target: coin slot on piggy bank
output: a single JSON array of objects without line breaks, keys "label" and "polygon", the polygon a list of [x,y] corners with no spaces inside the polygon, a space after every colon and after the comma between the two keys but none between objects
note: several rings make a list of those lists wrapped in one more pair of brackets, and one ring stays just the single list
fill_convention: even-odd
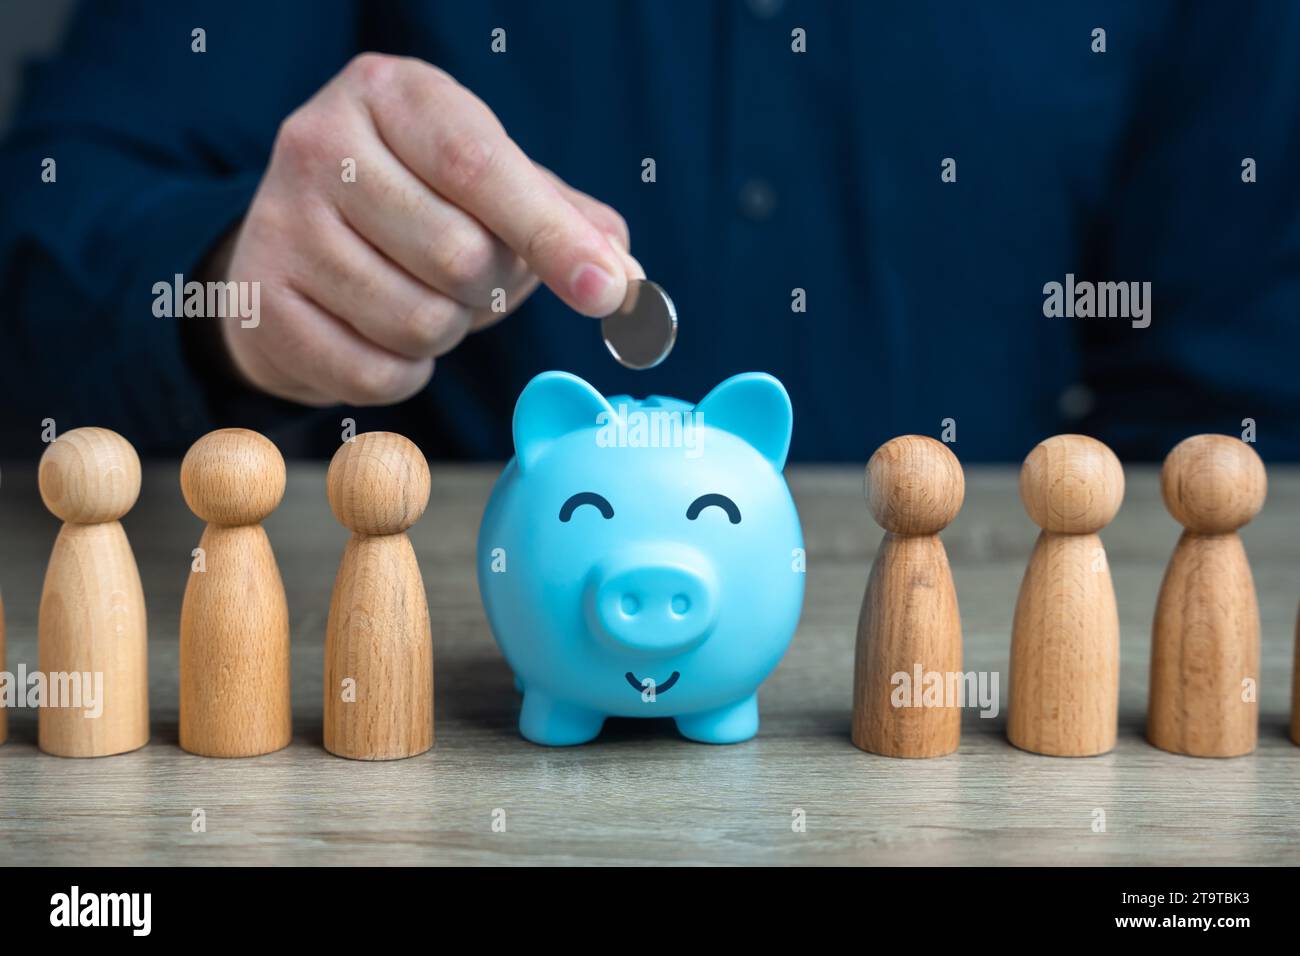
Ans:
[{"label": "coin slot on piggy bank", "polygon": [[573,745],[596,738],[607,717],[672,717],[684,737],[707,743],[740,743],[758,732],[758,688],[782,659],[797,626],[804,593],[803,543],[798,514],[782,473],[792,433],[792,404],[781,382],[761,372],[728,378],[697,404],[661,396],[605,398],[588,383],[566,372],[546,372],[531,381],[518,399],[513,424],[515,454],[495,486],[482,519],[478,545],[478,581],[489,624],[523,695],[519,727],[523,737],[543,745]]}]

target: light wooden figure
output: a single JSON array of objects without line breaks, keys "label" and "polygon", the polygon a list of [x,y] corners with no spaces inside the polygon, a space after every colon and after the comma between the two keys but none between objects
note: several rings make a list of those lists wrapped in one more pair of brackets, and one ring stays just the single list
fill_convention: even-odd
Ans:
[{"label": "light wooden figure", "polygon": [[1020,494],[1029,517],[1042,529],[1023,578],[1014,615],[1010,662],[1008,738],[1017,748],[1054,756],[1089,756],[1112,750],[1117,735],[1119,680],[1119,622],[1114,589],[1104,548],[1097,532],[1111,522],[1121,506],[1124,490],[1123,469],[1112,451],[1098,440],[1078,435],[1058,435],[1038,444],[1026,458],[1020,474]]},{"label": "light wooden figure", "polygon": [[424,752],[433,745],[433,669],[431,628],[424,586],[415,554],[406,532],[426,509],[430,492],[430,473],[424,456],[414,444],[396,433],[364,433],[343,444],[331,462],[327,477],[328,498],[335,517],[353,532],[343,555],[330,605],[325,652],[324,703],[324,746],[333,754],[354,759],[377,760],[405,758]]},{"label": "light wooden figure", "polygon": [[181,463],[181,490],[190,509],[208,524],[199,543],[185,591],[180,622],[180,746],[188,752],[211,757],[246,757],[273,752],[286,746],[291,740],[289,616],[281,576],[268,537],[260,523],[278,506],[284,494],[286,478],[284,460],[270,439],[246,429],[223,429],[206,435],[193,445]]},{"label": "light wooden figure", "polygon": [[[0,670],[4,670],[6,665],[5,628],[4,608],[2,595],[0,595]],[[7,738],[7,709],[0,699],[0,744],[4,743]]]},{"label": "light wooden figure", "polygon": [[1264,505],[1267,481],[1264,466],[1253,448],[1238,439],[1222,435],[1196,435],[1181,442],[1168,454],[1161,472],[1161,490],[1167,509],[1185,529],[1174,550],[1159,593],[1153,629],[1147,733],[1151,744],[1169,751],[1196,756],[1227,757],[1251,753],[1257,743],[1260,619],[1251,569],[1237,530],[1251,520]]},{"label": "light wooden figure", "polygon": [[134,750],[146,744],[149,738],[146,610],[137,564],[120,520],[137,501],[141,483],[140,461],[131,445],[117,433],[99,428],[82,428],[67,432],[49,445],[41,459],[37,481],[46,507],[65,522],[56,540],[47,570],[39,611],[38,640],[40,670],[45,674],[79,674],[82,688],[102,686],[99,716],[92,716],[86,707],[48,706],[54,701],[43,701],[38,715],[38,742],[42,751],[60,756],[83,757],[103,756]]},{"label": "light wooden figure", "polygon": [[1292,691],[1293,689],[1291,721],[1290,731],[1292,740],[1295,744],[1300,745],[1300,614],[1297,619],[1294,654],[1293,676]]},{"label": "light wooden figure", "polygon": [[[886,532],[873,564],[858,621],[854,684],[852,740],[860,749],[892,757],[933,757],[955,752],[960,742],[961,706],[946,693],[962,669],[961,626],[957,599],[947,555],[938,533],[956,517],[964,498],[964,476],[958,460],[944,444],[924,436],[902,436],[885,443],[872,456],[866,469],[866,494],[871,514]],[[899,673],[907,676],[905,681],[894,680]]]}]

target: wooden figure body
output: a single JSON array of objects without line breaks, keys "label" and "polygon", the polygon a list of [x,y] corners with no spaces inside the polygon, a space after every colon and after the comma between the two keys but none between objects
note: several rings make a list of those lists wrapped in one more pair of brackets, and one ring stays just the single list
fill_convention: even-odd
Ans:
[{"label": "wooden figure body", "polygon": [[[4,670],[6,666],[5,623],[3,597],[0,593],[0,671]],[[7,738],[7,709],[0,700],[0,744],[4,743]]]},{"label": "wooden figure body", "polygon": [[413,756],[429,749],[434,742],[432,637],[427,602],[416,555],[405,532],[423,514],[430,494],[430,473],[423,455],[411,441],[392,433],[375,432],[358,435],[336,452],[327,475],[329,501],[336,518],[353,532],[342,558],[330,606],[325,653],[324,700],[324,745],[333,754],[354,759],[383,760]]},{"label": "wooden figure body", "polygon": [[1298,613],[1295,640],[1292,691],[1293,689],[1290,732],[1291,738],[1295,744],[1300,745],[1300,615]]},{"label": "wooden figure body", "polygon": [[[948,557],[938,534],[959,512],[964,496],[964,477],[958,460],[945,445],[924,436],[903,436],[889,441],[874,453],[867,466],[866,493],[873,518],[887,531],[873,564],[859,618],[856,647],[852,742],[863,750],[894,757],[933,757],[955,752],[960,742],[961,703],[945,693],[956,686],[962,665],[961,623]],[[929,682],[936,682],[941,699],[933,699]]]},{"label": "wooden figure body", "polygon": [[223,429],[204,436],[188,451],[181,468],[181,486],[187,505],[207,524],[186,586],[180,621],[180,746],[188,752],[212,757],[245,757],[273,752],[286,746],[291,740],[289,615],[281,576],[268,538],[260,523],[280,504],[285,488],[285,466],[279,451],[266,437],[246,429]]},{"label": "wooden figure body", "polygon": [[1177,543],[1161,587],[1154,618],[1147,733],[1151,744],[1169,751],[1196,756],[1227,757],[1250,753],[1257,743],[1260,618],[1250,566],[1237,531],[1259,512],[1267,495],[1265,466],[1250,445],[1224,435],[1197,435],[1183,441],[1168,454],[1161,473],[1162,496],[1169,511],[1185,530]]},{"label": "wooden figure body", "polygon": [[1020,477],[1020,495],[1030,518],[1042,529],[1021,584],[1013,622],[1008,713],[1008,739],[1020,749],[1056,756],[1090,756],[1112,750],[1117,736],[1119,680],[1119,621],[1112,579],[1098,531],[1112,521],[1123,500],[1124,476],[1119,461],[1105,444],[1081,435],[1059,435],[1040,443],[1025,460]]},{"label": "wooden figure body", "polygon": [[83,428],[68,432],[49,445],[41,459],[38,485],[47,508],[65,522],[56,540],[48,566],[39,611],[39,668],[45,675],[79,675],[84,703],[86,690],[102,690],[95,717],[87,707],[49,706],[57,701],[43,701],[38,716],[38,742],[43,752],[72,757],[102,756],[135,750],[149,741],[146,605],[135,559],[119,519],[132,508],[140,491],[141,473],[138,457],[129,443],[111,430]]}]

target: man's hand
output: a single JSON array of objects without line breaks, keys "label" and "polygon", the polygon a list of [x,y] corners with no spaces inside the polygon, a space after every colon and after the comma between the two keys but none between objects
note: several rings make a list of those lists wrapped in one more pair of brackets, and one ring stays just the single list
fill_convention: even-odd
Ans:
[{"label": "man's hand", "polygon": [[[435,357],[448,351],[469,333],[500,320],[505,313],[492,310],[496,290],[503,290],[506,312],[516,309],[542,281],[573,309],[594,318],[612,313],[624,299],[627,278],[645,276],[629,249],[628,228],[619,214],[534,164],[509,137],[487,105],[441,70],[415,59],[366,54],[358,57],[284,122],[275,141],[272,158],[246,217],[216,264],[224,280],[261,282],[261,317],[256,328],[242,328],[237,317],[224,321],[223,338],[237,371],[254,386],[273,395],[308,404],[386,404],[408,398],[429,382]],[[344,182],[343,161],[355,159],[355,182]]]}]

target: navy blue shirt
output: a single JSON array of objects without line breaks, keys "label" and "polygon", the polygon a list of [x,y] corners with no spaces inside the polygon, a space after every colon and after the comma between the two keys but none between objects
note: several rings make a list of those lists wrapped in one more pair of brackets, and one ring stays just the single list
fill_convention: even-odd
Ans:
[{"label": "navy blue shirt", "polygon": [[[736,371],[767,370],[787,384],[796,410],[792,459],[863,461],[880,442],[903,432],[937,435],[951,418],[963,460],[1018,460],[1042,437],[1064,430],[1094,433],[1127,458],[1155,458],[1195,431],[1237,432],[1252,418],[1265,459],[1300,459],[1300,376],[1295,375],[1300,299],[1300,4],[799,3],[789,0],[547,3],[307,0],[170,4],[100,0],[78,10],[61,53],[29,68],[23,99],[0,158],[0,458],[39,455],[41,420],[116,428],[146,453],[180,452],[208,428],[237,424],[264,430],[290,454],[329,454],[338,446],[341,418],[410,435],[433,458],[508,456],[512,405],[528,378],[548,368],[574,371],[607,393],[666,394],[693,401]],[[153,284],[192,271],[247,207],[281,121],[361,50],[411,54],[439,65],[480,95],[530,156],[625,215],[639,261],[675,298],[681,325],[676,350],[660,368],[636,374],[613,363],[594,323],[542,290],[517,314],[441,358],[426,392],[394,408],[310,410],[248,393],[213,373],[202,337],[152,313]],[[1150,322],[1044,316],[1045,284],[1077,280],[1151,283]],[[41,182],[43,158],[57,159],[57,182]],[[206,29],[206,53],[191,52],[192,28]],[[492,30],[506,30],[506,53],[491,52]],[[807,52],[792,51],[793,29],[805,30]],[[1244,159],[1254,159],[1258,181],[1243,182]],[[655,182],[642,181],[643,159],[655,159]],[[794,289],[805,290],[806,312],[792,311]],[[1105,53],[1093,51],[1096,27],[1105,28]],[[955,160],[955,182],[943,181],[944,160]]]}]

